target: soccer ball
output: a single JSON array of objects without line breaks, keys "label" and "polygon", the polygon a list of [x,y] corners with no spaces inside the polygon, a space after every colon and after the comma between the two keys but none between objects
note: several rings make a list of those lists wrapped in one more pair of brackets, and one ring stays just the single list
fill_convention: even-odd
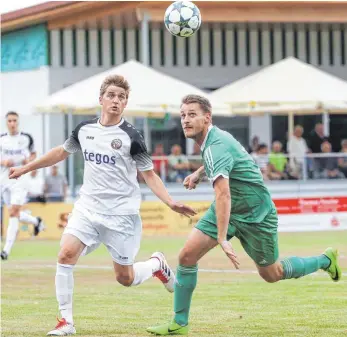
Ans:
[{"label": "soccer ball", "polygon": [[189,1],[176,1],[168,7],[165,13],[164,20],[165,25],[168,30],[172,35],[180,37],[189,37],[193,35],[200,27],[201,23],[201,15],[199,10],[196,5]]}]

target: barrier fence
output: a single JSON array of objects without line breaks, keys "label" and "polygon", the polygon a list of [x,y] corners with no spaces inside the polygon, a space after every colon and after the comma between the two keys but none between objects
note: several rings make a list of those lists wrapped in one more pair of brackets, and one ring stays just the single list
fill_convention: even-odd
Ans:
[{"label": "barrier fence", "polygon": [[[346,196],[328,197],[315,197],[274,199],[277,208],[279,219],[279,231],[284,232],[347,230],[347,192]],[[170,210],[167,206],[160,202],[156,201],[143,201],[140,212],[143,224],[143,231],[144,235],[184,235],[188,234],[212,203],[209,201],[188,201],[187,204],[191,206],[197,211],[197,215],[191,218],[187,218]],[[45,222],[47,226],[46,230],[40,234],[40,239],[49,239],[56,240],[60,238],[64,228],[67,223],[69,214],[73,208],[73,204],[61,203],[49,203],[45,204],[34,203],[25,205],[25,210],[36,216],[40,216]],[[31,228],[24,224],[20,225],[19,239],[29,239],[31,236]],[[8,214],[5,206],[3,221],[5,232],[8,224]]]}]

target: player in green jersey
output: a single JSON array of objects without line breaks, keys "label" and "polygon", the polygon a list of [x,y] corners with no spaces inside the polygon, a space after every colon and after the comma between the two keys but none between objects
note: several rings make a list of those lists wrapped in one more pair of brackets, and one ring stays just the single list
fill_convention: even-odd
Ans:
[{"label": "player in green jersey", "polygon": [[284,279],[297,278],[313,273],[320,269],[324,270],[329,274],[333,281],[338,281],[341,277],[341,271],[337,259],[337,251],[329,247],[322,255],[304,258],[292,257],[278,261],[278,248],[277,231],[278,221],[276,209],[269,192],[264,184],[261,172],[251,157],[239,142],[230,134],[212,125],[212,108],[210,103],[206,98],[195,95],[189,95],[183,98],[181,106],[181,123],[186,137],[194,139],[201,148],[204,165],[195,172],[186,178],[183,184],[188,189],[194,189],[205,173],[214,186],[215,200],[193,230],[179,255],[179,265],[177,269],[174,299],[174,318],[170,323],[146,329],[155,335],[188,335],[188,320],[192,294],[197,282],[197,263],[207,252],[219,244],[224,252],[238,270],[240,264],[229,240],[234,236],[238,238],[246,252],[254,261],[260,275],[265,281],[273,283]]}]

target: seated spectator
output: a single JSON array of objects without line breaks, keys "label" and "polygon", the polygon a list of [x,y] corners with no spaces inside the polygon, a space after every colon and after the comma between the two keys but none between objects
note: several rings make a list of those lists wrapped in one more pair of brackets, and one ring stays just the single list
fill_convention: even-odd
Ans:
[{"label": "seated spectator", "polygon": [[343,139],[341,143],[341,151],[339,151],[345,155],[345,156],[338,159],[338,164],[339,170],[343,172],[346,178],[347,178],[347,139]]},{"label": "seated spectator", "polygon": [[28,178],[28,202],[45,202],[44,189],[44,179],[39,176],[37,170],[35,170],[30,172],[30,174]]},{"label": "seated spectator", "polygon": [[304,131],[303,126],[297,125],[294,129],[294,133],[289,139],[287,146],[287,150],[289,155],[290,161],[290,168],[291,172],[297,176],[302,176],[303,166],[305,163],[305,157],[309,150],[307,144],[305,140],[302,136]]},{"label": "seated spectator", "polygon": [[264,181],[265,180],[269,180],[269,163],[268,148],[266,144],[260,144],[258,147],[257,151],[254,153],[252,153],[252,156],[255,162],[259,167],[262,173]]},{"label": "seated spectator", "polygon": [[169,170],[169,181],[174,182],[183,182],[184,178],[190,173],[189,170],[189,162],[187,158],[182,152],[181,146],[177,144],[174,144],[171,149],[171,153],[168,158]]},{"label": "seated spectator", "polygon": [[45,180],[45,194],[48,202],[62,202],[65,200],[67,193],[67,187],[68,187],[66,179],[64,176],[58,173],[58,166],[55,165],[51,167],[51,175],[47,176]]},{"label": "seated spectator", "polygon": [[158,158],[154,158],[153,161],[154,170],[157,174],[163,178],[167,176],[168,168],[168,159],[164,151],[164,147],[162,143],[155,145],[155,149],[152,155],[154,157],[164,157],[160,159]]},{"label": "seated spectator", "polygon": [[194,149],[192,155],[195,156],[199,156],[199,158],[193,159],[190,160],[190,170],[193,172],[200,168],[203,164],[201,155],[201,151],[200,146],[196,143],[194,143]]},{"label": "seated spectator", "polygon": [[[339,179],[344,178],[344,174],[339,170],[338,165],[338,161],[336,157],[322,157],[320,158],[316,158],[315,161],[315,170],[314,177],[319,179]],[[323,153],[327,154],[331,153],[331,145],[328,141],[324,141],[321,146],[322,152]]]}]

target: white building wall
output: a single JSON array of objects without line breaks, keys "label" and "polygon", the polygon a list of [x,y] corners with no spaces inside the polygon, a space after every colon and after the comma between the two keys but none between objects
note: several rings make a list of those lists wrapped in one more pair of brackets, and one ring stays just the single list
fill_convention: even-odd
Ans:
[{"label": "white building wall", "polygon": [[38,69],[23,71],[14,71],[1,73],[1,110],[0,131],[2,133],[7,131],[6,125],[5,116],[8,111],[16,111],[20,116],[20,129],[24,132],[30,133],[33,136],[37,153],[42,154],[44,149],[43,116],[38,114],[34,114],[35,106],[41,103],[49,94],[49,67],[42,67]]}]

